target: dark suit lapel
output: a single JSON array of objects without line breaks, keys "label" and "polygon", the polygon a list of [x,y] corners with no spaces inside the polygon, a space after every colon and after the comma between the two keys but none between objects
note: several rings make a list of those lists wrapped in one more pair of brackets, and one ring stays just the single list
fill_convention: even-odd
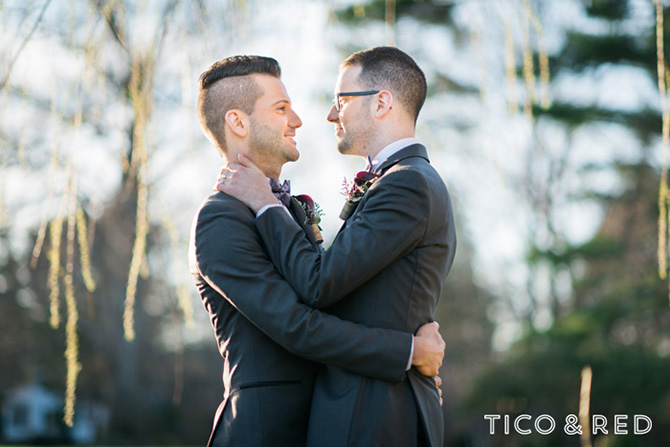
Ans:
[{"label": "dark suit lapel", "polygon": [[294,219],[300,226],[302,228],[311,244],[315,247],[317,247],[316,241],[312,230],[310,226],[306,225],[306,216],[304,211],[298,202],[295,198],[291,197],[290,205],[289,210]]},{"label": "dark suit lapel", "polygon": [[[430,162],[425,146],[421,144],[413,144],[398,151],[382,163],[375,171],[380,177],[384,175],[388,169],[402,160],[413,157],[418,157],[426,159],[426,161]],[[360,207],[360,203],[359,205],[343,224],[340,228],[337,234],[339,235],[345,228],[348,220],[354,216]]]}]

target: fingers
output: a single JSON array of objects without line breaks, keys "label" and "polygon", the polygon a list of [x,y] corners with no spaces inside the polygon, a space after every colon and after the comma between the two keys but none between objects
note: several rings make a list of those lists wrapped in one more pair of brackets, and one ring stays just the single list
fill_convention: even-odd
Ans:
[{"label": "fingers", "polygon": [[442,391],[441,387],[442,383],[442,380],[440,376],[434,376],[433,378],[435,382],[438,394],[440,405],[441,407],[443,404]]},{"label": "fingers", "polygon": [[219,174],[213,187],[214,192],[215,191],[220,190],[218,191],[223,191],[222,187],[224,187],[226,183],[226,180],[231,178],[231,172],[229,171],[225,168],[223,168]]},{"label": "fingers", "polygon": [[232,171],[233,172],[239,169],[240,165],[239,163],[233,162],[229,162],[224,165],[221,168],[220,172],[228,171]]},{"label": "fingers", "polygon": [[239,163],[230,162],[223,166],[220,171],[213,188],[214,191],[224,191],[225,186],[229,186],[235,175],[242,167]]},{"label": "fingers", "polygon": [[439,325],[435,322],[430,322],[422,325],[417,332],[419,336],[423,335],[431,337],[439,337],[439,330],[438,332]]}]

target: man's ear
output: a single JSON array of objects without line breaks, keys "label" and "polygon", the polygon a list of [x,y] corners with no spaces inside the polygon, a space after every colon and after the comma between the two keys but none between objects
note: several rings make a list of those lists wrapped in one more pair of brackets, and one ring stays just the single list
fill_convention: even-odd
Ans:
[{"label": "man's ear", "polygon": [[381,118],[388,114],[392,108],[393,104],[393,96],[389,91],[383,90],[377,95],[376,107],[375,114],[377,118]]},{"label": "man's ear", "polygon": [[249,127],[249,123],[247,114],[238,109],[232,109],[227,111],[224,118],[231,132],[233,132],[237,137],[243,138],[247,136]]}]

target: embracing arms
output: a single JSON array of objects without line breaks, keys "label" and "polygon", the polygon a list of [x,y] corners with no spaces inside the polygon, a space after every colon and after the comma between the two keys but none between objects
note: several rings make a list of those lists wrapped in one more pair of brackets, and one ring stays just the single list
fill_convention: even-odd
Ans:
[{"label": "embracing arms", "polygon": [[[406,369],[412,344],[412,334],[385,329],[371,328],[338,319],[310,308],[298,302],[295,292],[276,270],[261,245],[261,240],[253,225],[254,215],[239,202],[230,200],[225,203],[208,203],[199,213],[193,235],[192,254],[198,272],[210,287],[226,299],[264,333],[288,350],[304,358],[341,367],[352,372],[392,381],[400,381]],[[435,375],[442,361],[444,345],[436,330],[427,325],[416,335],[412,363],[425,375]]]}]

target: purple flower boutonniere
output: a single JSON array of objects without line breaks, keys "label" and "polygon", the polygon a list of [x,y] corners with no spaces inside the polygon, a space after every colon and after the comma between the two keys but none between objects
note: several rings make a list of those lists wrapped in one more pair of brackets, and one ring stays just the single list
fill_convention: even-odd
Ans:
[{"label": "purple flower boutonniere", "polygon": [[368,171],[359,171],[351,184],[345,179],[343,185],[343,194],[347,200],[339,216],[341,219],[346,220],[353,212],[362,198],[375,181],[379,178],[379,175],[370,170]]},{"label": "purple flower boutonniere", "polygon": [[321,217],[325,214],[318,204],[309,196],[302,194],[304,195],[293,196],[297,201],[305,213],[306,217],[305,224],[310,226],[314,235],[316,243],[319,244],[323,243],[323,237],[321,233],[321,228],[319,225],[321,221]]}]

